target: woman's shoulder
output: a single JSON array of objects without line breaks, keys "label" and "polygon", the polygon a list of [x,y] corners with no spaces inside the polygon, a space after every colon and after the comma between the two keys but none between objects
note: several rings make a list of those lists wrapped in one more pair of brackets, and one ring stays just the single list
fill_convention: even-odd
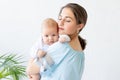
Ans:
[{"label": "woman's shoulder", "polygon": [[75,41],[73,43],[73,41],[69,43],[69,46],[75,51],[79,52],[83,52],[81,45],[79,42]]},{"label": "woman's shoulder", "polygon": [[84,54],[83,50],[79,49],[73,48],[74,47],[69,44],[67,44],[71,51],[72,52],[80,54],[83,54],[84,56]]},{"label": "woman's shoulder", "polygon": [[49,48],[51,48],[56,49],[56,48],[60,50],[62,48],[68,47],[67,46],[68,43],[66,42],[64,43],[60,42],[56,42],[49,46]]},{"label": "woman's shoulder", "polygon": [[63,43],[59,42],[57,42],[53,44],[49,47],[48,51],[49,49],[50,51],[53,50],[57,50],[61,52],[61,51],[64,52],[68,50],[68,51],[76,53],[83,53],[83,51],[81,50],[77,50],[73,48],[72,47],[68,42]]}]

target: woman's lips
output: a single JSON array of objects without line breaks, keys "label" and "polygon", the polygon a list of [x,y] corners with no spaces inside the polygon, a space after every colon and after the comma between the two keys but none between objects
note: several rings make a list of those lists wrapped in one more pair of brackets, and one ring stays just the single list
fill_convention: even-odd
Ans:
[{"label": "woman's lips", "polygon": [[64,28],[59,28],[59,30],[64,30]]}]

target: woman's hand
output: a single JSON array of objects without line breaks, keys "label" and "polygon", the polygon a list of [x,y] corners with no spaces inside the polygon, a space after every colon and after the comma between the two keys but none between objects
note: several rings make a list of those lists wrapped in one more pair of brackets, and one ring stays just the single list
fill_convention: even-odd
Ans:
[{"label": "woman's hand", "polygon": [[28,76],[29,80],[40,80],[40,74],[35,74],[31,75],[29,74]]},{"label": "woman's hand", "polygon": [[40,68],[34,61],[34,59],[31,59],[28,64],[27,68],[26,69],[27,74],[38,74],[40,70]]}]

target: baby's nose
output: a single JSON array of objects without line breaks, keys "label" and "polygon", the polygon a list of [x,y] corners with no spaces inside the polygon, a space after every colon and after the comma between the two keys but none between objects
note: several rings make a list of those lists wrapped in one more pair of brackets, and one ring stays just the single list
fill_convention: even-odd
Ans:
[{"label": "baby's nose", "polygon": [[52,38],[50,35],[49,39],[51,40]]},{"label": "baby's nose", "polygon": [[50,36],[49,39],[49,41],[53,41],[53,37]]}]

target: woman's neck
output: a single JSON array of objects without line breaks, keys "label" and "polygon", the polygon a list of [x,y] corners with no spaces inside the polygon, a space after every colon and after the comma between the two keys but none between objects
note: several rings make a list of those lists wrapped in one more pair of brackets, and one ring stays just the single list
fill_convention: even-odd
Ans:
[{"label": "woman's neck", "polygon": [[74,39],[73,37],[69,43],[72,48],[77,51],[82,51],[82,48],[77,35],[76,37],[75,35]]}]

